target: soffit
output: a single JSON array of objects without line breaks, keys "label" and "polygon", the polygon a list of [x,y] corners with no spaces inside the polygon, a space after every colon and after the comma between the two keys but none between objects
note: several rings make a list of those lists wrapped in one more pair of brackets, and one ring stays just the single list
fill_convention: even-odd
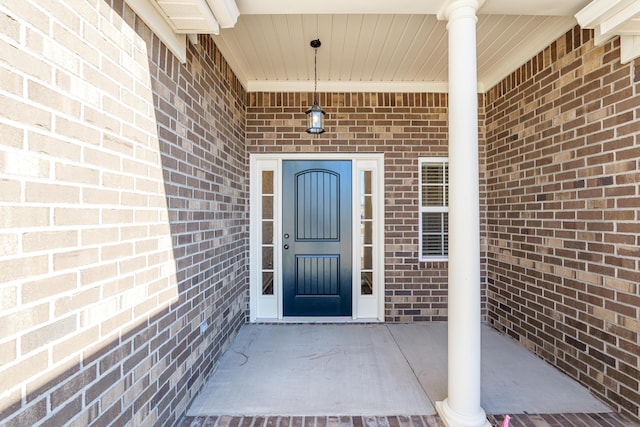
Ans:
[{"label": "soffit", "polygon": [[[249,91],[276,91],[280,90],[309,91],[313,80],[313,49],[308,45],[312,39],[319,38],[323,44],[318,51],[318,91],[325,91],[409,91],[445,91],[448,71],[446,22],[438,20],[435,15],[384,14],[304,15],[241,15],[234,29],[222,30],[214,39],[225,57]],[[557,17],[525,15],[479,15],[477,27],[477,53],[479,82],[488,89],[576,24],[574,17]]]},{"label": "soffit", "polygon": [[[394,91],[419,92],[447,90],[447,38],[446,21],[437,20],[451,0],[324,0],[320,2],[292,0],[169,0],[126,0],[130,3],[152,2],[176,34],[210,33],[232,68],[248,91],[313,91],[313,49],[308,45],[312,39],[319,38],[323,45],[318,51],[318,91]],[[481,91],[488,89],[539,52],[577,23],[576,13],[587,14],[596,32],[607,29],[606,37],[635,31],[640,24],[640,11],[633,12],[638,0],[479,0],[477,39],[478,84]],[[220,10],[234,18],[239,10],[239,18],[232,28],[218,28]],[[603,12],[604,5],[618,5]],[[599,14],[592,17],[594,8]]]},{"label": "soffit", "polygon": [[[313,91],[313,49],[308,45],[312,39],[319,38],[323,44],[318,51],[318,91],[414,92],[446,91],[448,78],[446,21],[438,20],[437,15],[446,6],[446,1],[386,0],[325,0],[321,2],[308,2],[285,0],[237,0],[240,16],[234,28],[223,29],[213,37],[221,51],[248,91]],[[477,50],[479,89],[490,88],[576,24],[575,13],[588,4],[589,0],[486,0],[478,12],[477,37]]]}]

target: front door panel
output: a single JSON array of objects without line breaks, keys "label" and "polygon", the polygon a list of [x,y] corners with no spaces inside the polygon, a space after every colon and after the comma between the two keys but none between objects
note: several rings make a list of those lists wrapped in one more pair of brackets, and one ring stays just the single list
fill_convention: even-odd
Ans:
[{"label": "front door panel", "polygon": [[352,316],[352,254],[351,161],[283,161],[282,177],[283,223],[283,312],[284,316]]}]

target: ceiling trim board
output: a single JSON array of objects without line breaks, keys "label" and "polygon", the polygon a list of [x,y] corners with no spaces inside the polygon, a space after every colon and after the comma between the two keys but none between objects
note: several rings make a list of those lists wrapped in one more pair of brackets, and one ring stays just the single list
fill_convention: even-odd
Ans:
[{"label": "ceiling trim board", "polygon": [[[445,82],[409,82],[379,81],[361,82],[339,81],[318,81],[318,92],[333,93],[339,92],[346,93],[446,93],[449,85]],[[247,92],[313,92],[313,82],[305,81],[260,81],[254,80],[247,82],[246,86]]]}]

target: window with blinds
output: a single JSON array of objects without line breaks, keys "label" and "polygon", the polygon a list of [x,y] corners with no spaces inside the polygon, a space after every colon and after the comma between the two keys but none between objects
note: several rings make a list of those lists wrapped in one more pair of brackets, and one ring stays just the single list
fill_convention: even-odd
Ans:
[{"label": "window with blinds", "polygon": [[419,240],[421,260],[446,260],[448,255],[448,158],[420,158],[419,163],[419,179],[420,185],[419,200],[420,217],[419,215],[420,236]]}]

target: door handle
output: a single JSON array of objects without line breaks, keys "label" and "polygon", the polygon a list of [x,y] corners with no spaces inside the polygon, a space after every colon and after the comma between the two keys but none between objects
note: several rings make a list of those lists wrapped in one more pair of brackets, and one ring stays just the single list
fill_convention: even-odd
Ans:
[{"label": "door handle", "polygon": [[286,250],[290,249],[289,248],[289,245],[287,244],[286,244],[282,247]]}]

